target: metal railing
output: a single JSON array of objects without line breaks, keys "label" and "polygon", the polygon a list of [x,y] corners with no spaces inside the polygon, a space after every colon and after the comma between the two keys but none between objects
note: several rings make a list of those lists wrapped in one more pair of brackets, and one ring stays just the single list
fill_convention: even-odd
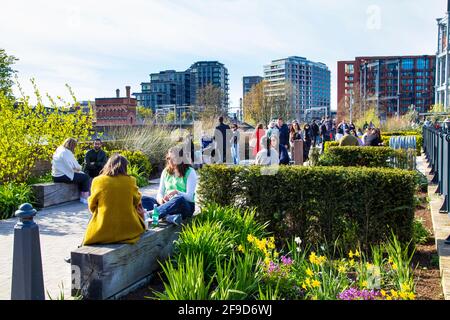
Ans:
[{"label": "metal railing", "polygon": [[443,129],[436,129],[432,127],[427,127],[423,126],[423,140],[424,138],[423,146],[427,159],[432,170],[431,173],[434,176],[432,182],[437,184],[438,186],[436,193],[445,197],[445,200],[440,210],[441,213],[450,213],[450,203],[449,199],[450,177],[450,131]]}]

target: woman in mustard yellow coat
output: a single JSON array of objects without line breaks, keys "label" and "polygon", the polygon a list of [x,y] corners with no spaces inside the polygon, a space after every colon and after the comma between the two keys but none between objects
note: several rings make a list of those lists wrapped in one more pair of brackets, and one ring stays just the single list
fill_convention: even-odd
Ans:
[{"label": "woman in mustard yellow coat", "polygon": [[85,234],[83,245],[118,243],[124,243],[133,244],[137,242],[144,231],[145,233],[145,226],[141,209],[141,195],[139,191],[134,177],[128,176],[127,171],[128,160],[124,157],[115,153],[108,161],[98,177],[93,179],[91,190],[91,195],[88,200],[88,204],[92,215]]}]

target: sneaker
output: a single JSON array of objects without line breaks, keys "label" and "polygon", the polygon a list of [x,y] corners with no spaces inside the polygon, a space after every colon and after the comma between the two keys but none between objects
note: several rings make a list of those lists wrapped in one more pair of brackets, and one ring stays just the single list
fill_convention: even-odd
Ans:
[{"label": "sneaker", "polygon": [[447,245],[450,245],[450,234],[445,241],[444,243]]},{"label": "sneaker", "polygon": [[180,226],[182,221],[182,218],[180,214],[176,214],[174,215],[167,215],[166,217],[166,221],[170,223],[174,224],[178,226]]}]

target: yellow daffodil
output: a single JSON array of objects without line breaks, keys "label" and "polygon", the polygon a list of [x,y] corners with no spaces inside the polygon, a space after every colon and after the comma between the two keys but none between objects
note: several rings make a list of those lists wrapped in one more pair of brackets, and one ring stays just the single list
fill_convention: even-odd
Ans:
[{"label": "yellow daffodil", "polygon": [[264,262],[268,267],[270,265],[271,259],[268,257],[267,256],[264,260]]},{"label": "yellow daffodil", "polygon": [[386,299],[387,300],[392,300],[392,297],[391,296],[387,296]]},{"label": "yellow daffodil", "polygon": [[360,257],[360,253],[357,249],[354,254],[356,257]]},{"label": "yellow daffodil", "polygon": [[408,294],[408,298],[411,300],[415,300],[416,296],[413,292],[411,292]]},{"label": "yellow daffodil", "polygon": [[406,300],[408,296],[409,295],[405,292],[401,291],[399,294],[399,295],[402,300]]},{"label": "yellow daffodil", "polygon": [[306,284],[304,283],[303,282],[302,287],[305,291],[307,288]]},{"label": "yellow daffodil", "polygon": [[369,287],[368,286],[368,282],[367,281],[363,281],[362,283],[362,287],[365,288]]},{"label": "yellow daffodil", "polygon": [[312,287],[315,288],[320,287],[321,283],[317,280],[314,280],[312,283]]},{"label": "yellow daffodil", "polygon": [[243,254],[244,252],[244,247],[241,245],[238,246],[238,251],[242,252]]},{"label": "yellow daffodil", "polygon": [[351,249],[348,255],[350,259],[353,259],[354,254]]},{"label": "yellow daffodil", "polygon": [[393,290],[390,291],[392,297],[394,298],[398,298],[398,294],[397,291]]},{"label": "yellow daffodil", "polygon": [[307,286],[311,286],[311,283],[310,278],[307,278],[305,281],[305,282]]},{"label": "yellow daffodil", "polygon": [[389,256],[388,263],[391,264],[393,263],[393,259],[390,257]]},{"label": "yellow daffodil", "polygon": [[351,259],[349,262],[349,264],[352,268],[355,264],[355,263],[354,259]]},{"label": "yellow daffodil", "polygon": [[309,261],[312,263],[315,263],[317,257],[315,253],[316,252],[312,252],[309,257]]},{"label": "yellow daffodil", "polygon": [[279,255],[279,254],[276,250],[273,254],[273,255],[276,259]]},{"label": "yellow daffodil", "polygon": [[398,268],[398,267],[396,263],[394,263],[392,264],[392,268],[395,272]]},{"label": "yellow daffodil", "polygon": [[386,294],[385,290],[381,290],[380,292],[383,297],[387,296],[386,295]]},{"label": "yellow daffodil", "polygon": [[340,273],[346,273],[346,271],[347,271],[345,266],[344,265],[340,265],[342,266],[339,266],[338,271]]},{"label": "yellow daffodil", "polygon": [[248,242],[250,242],[250,243],[254,242],[255,238],[253,235],[249,234],[247,237]]},{"label": "yellow daffodil", "polygon": [[309,267],[306,271],[306,274],[310,277],[311,277],[315,274],[314,273]]}]

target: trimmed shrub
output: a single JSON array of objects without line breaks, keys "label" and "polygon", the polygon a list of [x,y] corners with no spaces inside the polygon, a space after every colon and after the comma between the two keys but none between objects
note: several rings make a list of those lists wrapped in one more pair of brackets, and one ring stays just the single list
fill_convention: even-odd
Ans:
[{"label": "trimmed shrub", "polygon": [[326,153],[321,158],[319,162],[319,166],[343,166],[347,167],[352,166],[377,167],[392,167],[404,169],[408,169],[407,156],[406,151],[402,150],[395,150],[388,147],[329,147]]},{"label": "trimmed shrub", "polygon": [[[262,223],[270,221],[269,231],[273,231],[278,238],[287,239],[293,236],[298,236],[308,243],[316,244],[337,242],[349,248],[359,241],[364,247],[381,242],[391,236],[391,229],[403,243],[411,240],[414,214],[415,174],[409,171],[395,169],[375,168],[311,167],[281,166],[276,175],[262,175],[260,166],[227,168],[221,165],[212,165],[199,169],[200,179],[198,191],[204,203],[217,203],[218,205],[255,208],[257,220]],[[240,187],[230,188],[232,184]]]},{"label": "trimmed shrub", "polygon": [[339,142],[337,141],[326,141],[324,147],[324,153],[326,153],[330,147],[337,147],[339,146]]}]

